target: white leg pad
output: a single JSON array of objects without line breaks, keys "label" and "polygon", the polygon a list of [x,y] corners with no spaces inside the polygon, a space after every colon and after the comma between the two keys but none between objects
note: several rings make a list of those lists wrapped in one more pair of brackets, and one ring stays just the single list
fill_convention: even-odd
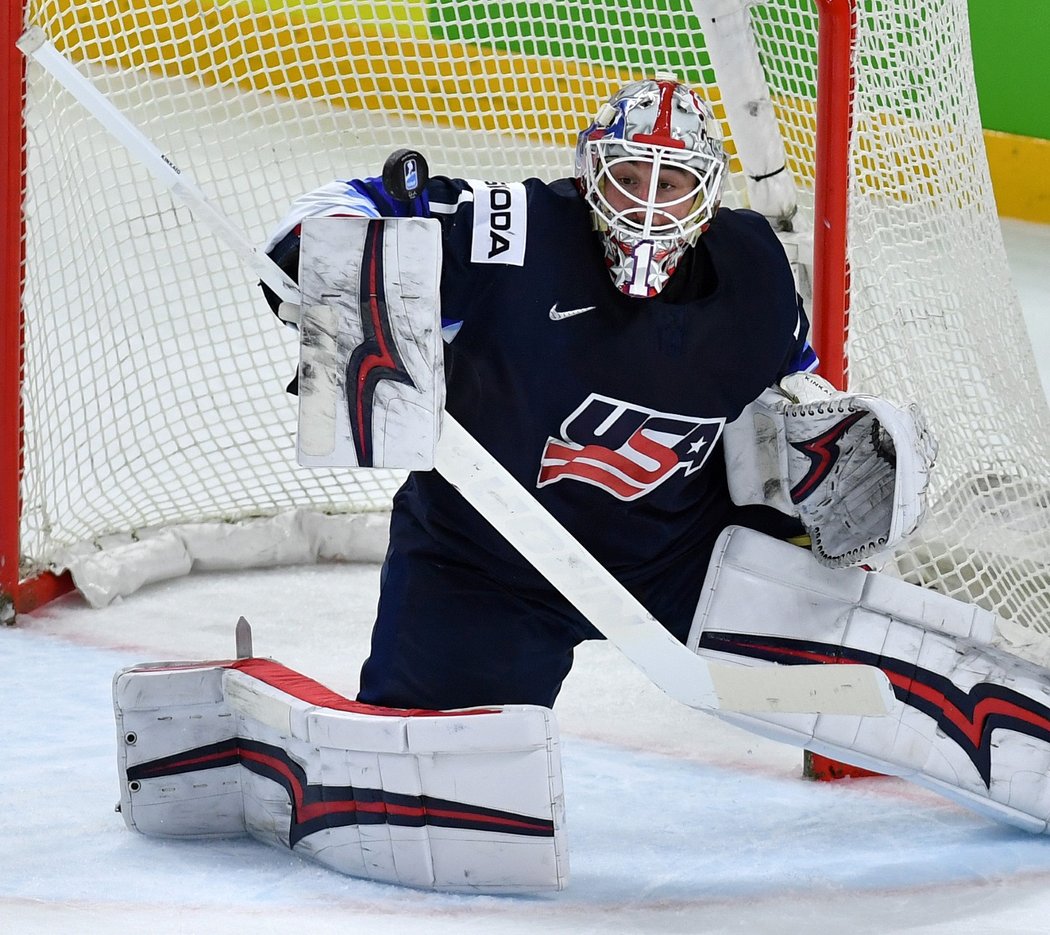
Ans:
[{"label": "white leg pad", "polygon": [[716,545],[688,642],[699,654],[740,664],[861,663],[879,666],[890,678],[897,701],[885,718],[834,715],[718,715],[754,732],[881,773],[902,776],[993,817],[1032,831],[1046,832],[1050,818],[1050,671],[998,649],[997,618],[991,612],[896,579],[857,568],[832,570],[819,565],[809,552],[745,528],[729,527]]},{"label": "white leg pad", "polygon": [[122,816],[129,828],[151,835],[190,837],[248,834],[271,845],[291,849],[341,873],[434,890],[490,893],[559,890],[567,883],[568,868],[558,734],[552,711],[538,706],[506,706],[451,712],[388,710],[353,702],[270,660],[249,659],[232,662],[178,663],[138,666],[118,672],[114,680]]}]

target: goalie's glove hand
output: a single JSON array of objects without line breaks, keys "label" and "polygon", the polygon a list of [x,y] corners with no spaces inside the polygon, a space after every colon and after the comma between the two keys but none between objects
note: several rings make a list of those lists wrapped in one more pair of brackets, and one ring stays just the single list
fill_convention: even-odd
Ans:
[{"label": "goalie's glove hand", "polygon": [[839,393],[819,377],[798,373],[783,380],[780,387],[785,396],[773,406],[783,416],[787,458],[788,496],[810,534],[814,554],[821,563],[830,567],[853,565],[891,549],[916,530],[925,515],[930,474],[936,455],[936,443],[917,405],[900,408],[878,397]]}]

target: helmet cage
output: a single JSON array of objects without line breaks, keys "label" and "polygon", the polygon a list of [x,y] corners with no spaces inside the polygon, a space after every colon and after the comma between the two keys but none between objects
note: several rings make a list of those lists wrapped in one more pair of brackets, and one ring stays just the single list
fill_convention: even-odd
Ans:
[{"label": "helmet cage", "polygon": [[[626,86],[602,106],[594,122],[580,134],[576,152],[576,178],[579,189],[591,209],[596,229],[601,233],[615,287],[629,295],[655,295],[663,288],[688,246],[695,244],[718,210],[726,175],[727,160],[719,126],[707,105],[696,94],[667,75]],[[629,175],[625,163],[647,163],[650,167],[647,192],[629,192],[618,179]],[[682,170],[693,178],[684,193],[664,191],[661,173],[667,169]],[[615,207],[609,193],[614,193]]]},{"label": "helmet cage", "polygon": [[[725,157],[650,143],[643,143],[607,137],[587,141],[581,182],[600,229],[610,231],[619,239],[626,241],[650,240],[669,248],[679,240],[691,246],[711,222],[720,201],[725,170]],[[642,196],[626,191],[618,180],[616,170],[622,164],[640,161],[652,164],[648,191]],[[669,167],[690,174],[692,183],[685,193],[670,199],[660,197],[661,172]],[[615,208],[606,195],[610,189],[617,191],[625,207]],[[684,203],[692,205],[682,218],[670,212]]]}]

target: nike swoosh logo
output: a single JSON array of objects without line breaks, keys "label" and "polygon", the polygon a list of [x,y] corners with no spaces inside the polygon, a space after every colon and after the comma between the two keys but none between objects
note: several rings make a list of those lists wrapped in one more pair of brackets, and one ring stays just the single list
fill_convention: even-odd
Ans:
[{"label": "nike swoosh logo", "polygon": [[549,314],[551,320],[560,320],[584,313],[591,310],[595,310],[596,306],[589,306],[559,311],[556,302],[551,308]]}]

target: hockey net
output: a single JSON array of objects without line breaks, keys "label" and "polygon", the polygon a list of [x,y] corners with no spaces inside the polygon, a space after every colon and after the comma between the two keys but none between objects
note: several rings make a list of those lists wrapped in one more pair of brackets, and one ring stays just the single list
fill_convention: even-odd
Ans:
[{"label": "hockey net", "polygon": [[[735,155],[727,204],[755,206],[780,230],[806,284],[813,274],[820,351],[831,378],[860,390],[922,403],[941,441],[932,520],[895,563],[899,574],[992,609],[1036,633],[1050,629],[1050,524],[1047,410],[1005,259],[988,175],[971,66],[966,0],[822,0],[823,39],[814,0],[603,0],[494,4],[477,0],[187,0],[32,0],[6,24],[4,62],[23,26],[34,24],[230,216],[261,244],[292,196],[332,178],[375,174],[391,149],[420,148],[436,172],[489,179],[568,175],[575,134],[615,86],[657,69],[677,72],[715,103]],[[4,501],[6,592],[47,572],[81,568],[85,592],[96,603],[187,567],[353,555],[402,478],[394,472],[304,470],[294,464],[295,401],[283,392],[296,358],[295,335],[273,320],[241,265],[37,66],[29,65],[21,113],[24,123],[24,182],[24,239],[4,274],[22,265],[21,442],[4,437],[5,477],[16,476],[19,509]],[[814,209],[820,213],[816,274],[811,272]],[[829,69],[825,91],[818,120],[818,64]],[[335,517],[351,517],[349,539],[333,532]],[[828,209],[828,202],[848,207],[848,229]],[[381,533],[362,549],[372,559],[382,550]],[[11,583],[11,539],[17,539],[18,574]],[[816,172],[817,126],[822,125],[821,172]],[[304,544],[288,549],[291,527]]]}]

